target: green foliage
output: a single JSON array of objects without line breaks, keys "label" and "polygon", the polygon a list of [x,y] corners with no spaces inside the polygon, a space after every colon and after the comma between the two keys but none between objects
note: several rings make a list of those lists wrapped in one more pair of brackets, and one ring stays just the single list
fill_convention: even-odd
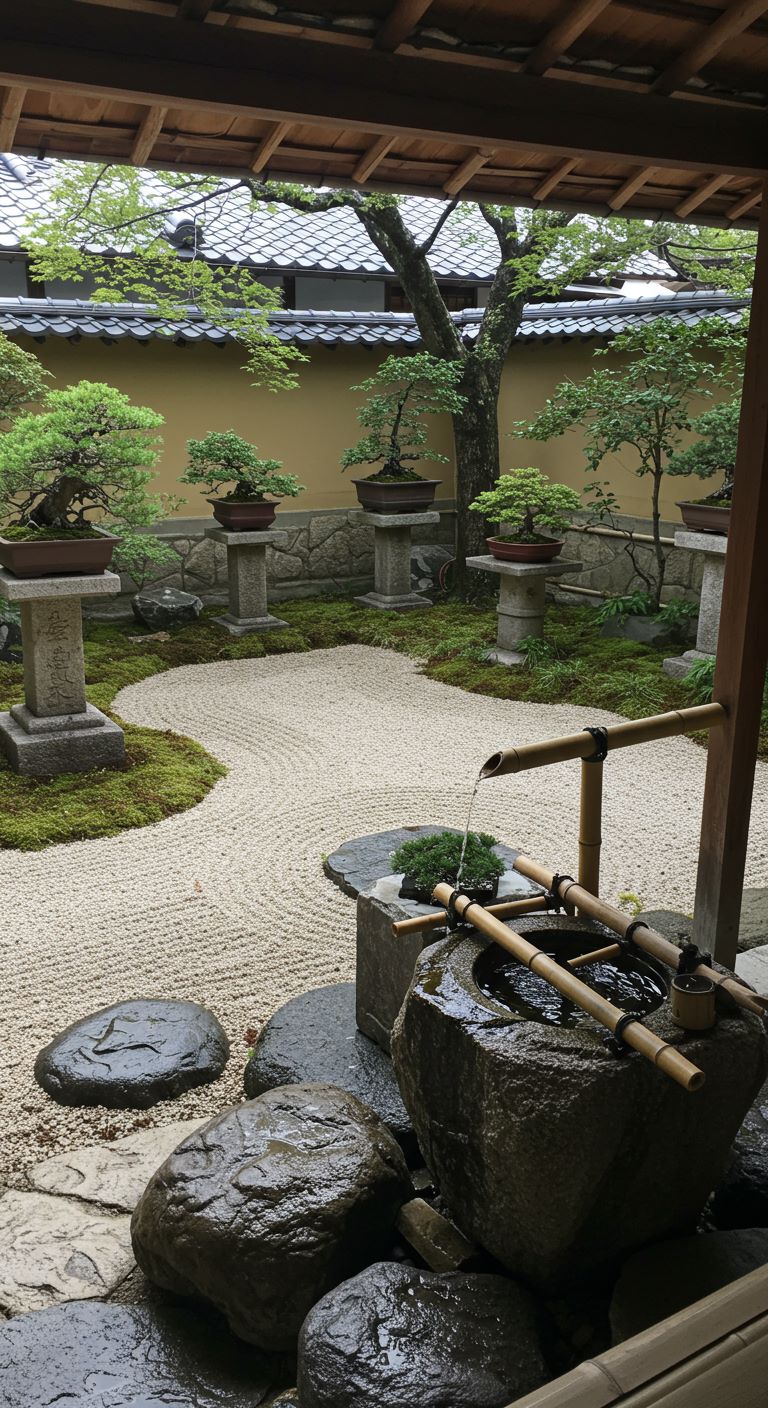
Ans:
[{"label": "green foliage", "polygon": [[637,918],[640,913],[644,910],[644,902],[638,895],[630,891],[621,891],[618,896],[620,907],[630,914],[632,918]]},{"label": "green foliage", "polygon": [[527,636],[520,639],[516,646],[516,650],[524,655],[527,668],[536,668],[553,660],[556,654],[553,644],[542,636]]},{"label": "green foliage", "polygon": [[234,487],[226,497],[236,501],[250,500],[263,501],[266,495],[296,497],[304,488],[293,474],[281,474],[282,461],[258,458],[256,447],[230,430],[226,432],[211,432],[201,440],[191,439],[186,443],[190,463],[181,478],[182,483],[205,486],[217,493],[222,485],[230,482]]},{"label": "green foliage", "polygon": [[569,525],[571,515],[582,507],[579,494],[568,486],[550,481],[548,476],[535,467],[514,468],[499,477],[494,488],[479,495],[469,506],[471,510],[481,513],[493,522],[513,525],[514,531],[509,535],[514,541],[525,542],[540,540],[539,527],[549,528],[554,534],[564,532]]},{"label": "green foliage", "polygon": [[382,468],[369,478],[390,481],[414,480],[421,477],[409,466],[423,460],[446,462],[447,457],[429,447],[426,418],[439,414],[459,414],[466,400],[456,389],[462,375],[462,363],[442,360],[424,352],[404,357],[392,355],[381,364],[374,375],[350,389],[372,393],[358,412],[358,420],[369,432],[356,445],[344,451],[342,458],[343,469],[360,464],[382,464]]},{"label": "green foliage", "polygon": [[607,596],[595,612],[595,620],[601,624],[613,618],[623,625],[629,616],[640,616],[650,614],[654,608],[653,600],[648,593],[638,590],[630,593]]},{"label": "green foliage", "polygon": [[693,704],[706,704],[712,702],[715,667],[715,659],[700,659],[690,669],[684,680],[684,688],[691,698]]},{"label": "green foliage", "polygon": [[707,496],[710,503],[730,502],[735,468],[740,412],[740,396],[716,404],[692,420],[691,427],[701,438],[695,443],[671,455],[667,471],[673,475],[695,475],[704,480],[718,474],[723,476],[724,482],[721,488]]},{"label": "green foliage", "polygon": [[46,392],[46,381],[50,376],[34,355],[18,346],[0,332],[0,427],[5,426],[26,406],[40,399]]},{"label": "green foliage", "polygon": [[693,619],[697,618],[699,610],[698,604],[681,597],[675,597],[663,604],[656,614],[656,619],[674,629],[685,629]]},{"label": "green foliage", "polygon": [[141,532],[179,502],[148,492],[162,441],[153,433],[163,422],[163,417],[147,407],[133,406],[126,394],[106,384],[83,381],[77,385],[47,392],[40,412],[19,415],[3,437],[0,465],[0,516],[28,528],[67,530],[92,527],[88,514],[96,514],[100,525],[123,537],[121,564],[126,571],[141,560],[155,562],[167,561],[169,549],[154,536]]},{"label": "green foliage", "polygon": [[[403,843],[393,854],[391,861],[394,873],[404,872],[407,879],[414,887],[431,893],[439,882],[455,883],[459,869],[463,838],[460,834],[446,831]],[[462,888],[475,888],[491,884],[505,872],[505,864],[492,848],[498,843],[494,837],[486,833],[469,832],[461,877]]]}]

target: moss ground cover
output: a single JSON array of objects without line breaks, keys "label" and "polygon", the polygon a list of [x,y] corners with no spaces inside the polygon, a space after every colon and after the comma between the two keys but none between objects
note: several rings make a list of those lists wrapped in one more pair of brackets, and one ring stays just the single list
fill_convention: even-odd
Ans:
[{"label": "moss ground cover", "polygon": [[[120,688],[172,667],[354,644],[387,647],[415,657],[426,675],[450,685],[494,697],[605,708],[632,718],[692,703],[684,685],[666,678],[660,666],[667,650],[601,635],[591,608],[550,608],[544,640],[531,645],[527,665],[514,671],[484,663],[482,654],[495,639],[496,611],[448,602],[426,612],[400,614],[372,612],[345,599],[313,600],[280,604],[280,615],[290,623],[288,630],[233,639],[210,620],[212,612],[163,641],[142,635],[134,622],[86,623],[86,676],[90,701],[108,713]],[[113,834],[159,820],[198,803],[226,770],[199,745],[176,734],[126,726],[127,769],[66,775],[50,781],[18,778],[0,761],[0,848],[38,849],[53,843]],[[0,709],[23,698],[21,666],[0,663]],[[765,714],[760,756],[768,759],[768,718]]]}]

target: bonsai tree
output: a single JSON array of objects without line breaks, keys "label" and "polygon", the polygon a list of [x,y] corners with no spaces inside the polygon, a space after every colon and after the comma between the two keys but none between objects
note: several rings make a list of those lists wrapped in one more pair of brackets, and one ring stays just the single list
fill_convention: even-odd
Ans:
[{"label": "bonsai tree", "polygon": [[[436,885],[441,882],[455,883],[458,877],[464,839],[461,834],[447,831],[403,843],[391,857],[394,872],[404,872],[406,885],[413,890],[431,895]],[[468,833],[461,876],[462,889],[491,891],[506,868],[504,862],[492,848],[497,844],[496,838],[486,833]]]},{"label": "bonsai tree", "polygon": [[46,379],[51,375],[42,366],[37,358],[14,343],[4,335],[0,333],[0,427],[7,428],[8,424],[26,406],[41,399],[46,390]]},{"label": "bonsai tree", "polygon": [[0,459],[0,514],[7,525],[2,531],[7,538],[94,536],[98,526],[121,536],[120,565],[130,573],[140,561],[166,562],[170,550],[154,536],[140,531],[164,516],[179,501],[147,492],[162,442],[153,432],[163,423],[163,417],[148,407],[133,406],[126,394],[106,384],[84,381],[65,389],[46,392],[40,413],[19,414],[3,437]]},{"label": "bonsai tree", "polygon": [[459,362],[444,361],[425,352],[406,357],[390,356],[380,366],[374,376],[350,389],[372,393],[358,413],[358,421],[369,431],[357,444],[343,452],[342,463],[344,469],[361,464],[382,466],[367,477],[379,482],[399,482],[423,479],[412,466],[422,461],[447,462],[448,457],[429,447],[426,418],[439,414],[458,414],[466,400],[456,389],[462,377],[462,368]]},{"label": "bonsai tree", "polygon": [[218,494],[223,486],[229,483],[233,486],[224,497],[232,502],[263,502],[268,494],[275,497],[295,497],[305,488],[293,474],[281,474],[282,462],[270,459],[259,459],[256,447],[231,430],[226,432],[211,432],[201,440],[191,439],[187,442],[189,464],[181,479],[185,484],[202,485]]},{"label": "bonsai tree", "polygon": [[695,475],[703,480],[721,474],[724,480],[720,487],[710,492],[702,501],[723,507],[730,506],[733,489],[740,411],[740,397],[735,397],[713,406],[692,420],[691,428],[701,437],[698,442],[672,455],[667,470],[672,475]]},{"label": "bonsai tree", "polygon": [[580,496],[575,490],[563,484],[552,482],[546,474],[534,467],[513,469],[499,478],[494,488],[479,495],[469,507],[494,522],[512,526],[512,532],[504,535],[516,542],[531,544],[553,541],[539,530],[544,528],[555,534],[563,533],[568,527],[573,513],[582,507]]}]

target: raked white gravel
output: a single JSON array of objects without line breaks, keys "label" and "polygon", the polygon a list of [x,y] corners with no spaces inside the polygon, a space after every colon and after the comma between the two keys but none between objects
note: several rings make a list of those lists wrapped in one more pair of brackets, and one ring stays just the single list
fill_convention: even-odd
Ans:
[{"label": "raked white gravel", "polygon": [[[324,651],[178,668],[127,688],[117,697],[116,711],[133,723],[177,730],[198,740],[231,769],[199,806],[155,825],[107,839],[56,846],[38,853],[1,853],[3,1018],[0,1076],[0,1181],[18,1185],[25,1169],[54,1152],[129,1133],[151,1123],[211,1114],[240,1097],[242,1073],[252,1034],[282,1003],[306,989],[354,977],[355,906],[322,875],[321,859],[346,839],[412,822],[463,826],[472,783],[482,762],[497,749],[616,720],[614,714],[567,705],[548,706],[483,698],[423,678],[412,660],[389,651],[353,646]],[[110,1003],[135,996],[188,998],[209,1005],[223,1022],[233,1046],[228,1070],[218,1082],[146,1113],[67,1109],[54,1104],[34,1083],[32,1069],[37,1050],[68,1023]],[[683,738],[617,752],[605,766],[603,893],[635,892],[648,907],[692,908],[705,764],[705,751]],[[472,823],[568,872],[577,864],[578,765],[565,764],[481,785]],[[758,765],[746,884],[768,884],[768,766]]]}]

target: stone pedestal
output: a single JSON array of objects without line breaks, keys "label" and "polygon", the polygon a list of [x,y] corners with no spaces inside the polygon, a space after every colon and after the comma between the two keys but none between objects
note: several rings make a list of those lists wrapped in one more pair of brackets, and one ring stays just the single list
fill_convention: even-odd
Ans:
[{"label": "stone pedestal", "polygon": [[22,579],[0,569],[0,596],[21,607],[25,702],[0,715],[0,745],[14,771],[26,775],[47,775],[120,766],[125,758],[123,729],[86,702],[83,652],[81,598],[117,594],[120,589],[119,575],[112,573]]},{"label": "stone pedestal", "polygon": [[439,511],[433,510],[417,513],[385,514],[356,511],[350,515],[353,522],[375,528],[375,578],[374,591],[355,598],[358,603],[378,609],[399,611],[430,608],[433,604],[428,598],[411,590],[411,536],[413,528],[438,525],[440,521]]},{"label": "stone pedestal", "polygon": [[233,635],[239,636],[254,632],[285,628],[289,624],[268,612],[266,552],[268,545],[284,545],[289,540],[286,530],[271,529],[255,531],[228,531],[220,527],[206,527],[205,536],[226,546],[229,595],[229,609],[225,615],[213,618]]},{"label": "stone pedestal", "polygon": [[500,579],[500,595],[497,607],[498,621],[496,648],[488,652],[485,658],[492,662],[509,666],[519,665],[525,661],[525,655],[515,648],[526,637],[542,635],[545,610],[546,582],[548,578],[581,572],[583,566],[577,562],[558,559],[543,563],[520,563],[501,561],[490,555],[467,558],[467,567],[496,574]]},{"label": "stone pedestal", "polygon": [[686,651],[681,657],[672,657],[663,661],[663,669],[671,678],[685,678],[694,664],[701,660],[714,658],[717,648],[726,555],[728,540],[725,535],[680,530],[675,532],[675,546],[693,552],[700,552],[703,557],[703,574],[695,650]]}]

